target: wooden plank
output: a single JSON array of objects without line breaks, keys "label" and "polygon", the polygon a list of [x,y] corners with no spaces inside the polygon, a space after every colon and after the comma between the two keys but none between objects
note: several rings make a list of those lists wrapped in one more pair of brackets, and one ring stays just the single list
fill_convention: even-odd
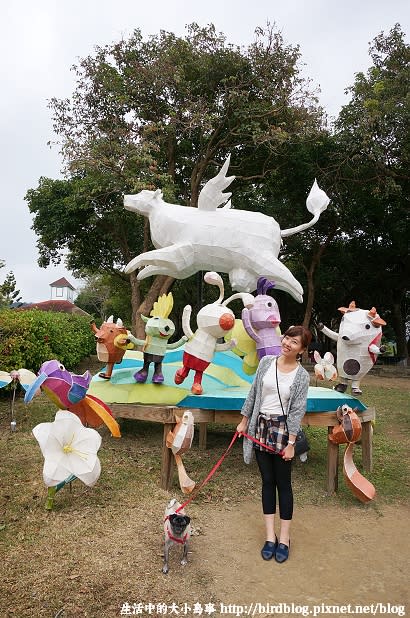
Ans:
[{"label": "wooden plank", "polygon": [[215,410],[202,409],[184,408],[174,408],[175,414],[177,416],[181,415],[182,416],[185,410],[190,410],[194,417],[194,421],[199,423],[204,422],[215,422],[216,412]]},{"label": "wooden plank", "polygon": [[[335,412],[306,413],[302,420],[302,425],[307,426],[318,426],[322,427],[335,426],[339,424],[336,414],[336,410]],[[375,419],[375,408],[369,408],[364,411],[358,413],[358,417],[361,419],[362,423],[365,422],[371,421]]]},{"label": "wooden plank", "polygon": [[148,406],[133,404],[110,404],[110,408],[115,418],[125,418],[139,420],[143,420],[155,422],[166,423],[174,422],[175,419],[174,412],[180,409],[173,406],[156,406],[146,405]]}]

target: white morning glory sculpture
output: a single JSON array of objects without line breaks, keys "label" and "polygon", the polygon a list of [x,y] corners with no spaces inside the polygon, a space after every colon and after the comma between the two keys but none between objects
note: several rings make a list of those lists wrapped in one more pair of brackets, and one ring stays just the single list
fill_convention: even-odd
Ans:
[{"label": "white morning glory sculpture", "polygon": [[262,276],[275,281],[276,288],[290,293],[298,302],[302,302],[303,288],[278,257],[283,238],[307,229],[316,223],[330,201],[325,192],[319,188],[315,180],[306,202],[308,211],[314,215],[311,221],[293,228],[282,230],[273,218],[257,212],[231,209],[230,193],[223,193],[235,176],[225,177],[231,160],[229,156],[217,176],[206,183],[199,196],[197,209],[164,202],[161,190],[152,191],[144,190],[136,195],[124,195],[124,205],[127,209],[149,217],[151,239],[156,249],[142,254],[130,261],[125,270],[126,274],[143,267],[136,278],[140,280],[149,276],[160,274],[182,279],[189,277],[199,271],[216,271],[228,273],[232,289],[241,292],[251,292],[256,289],[258,279]]},{"label": "white morning glory sculpture", "polygon": [[79,418],[75,414],[65,410],[61,410],[56,413],[54,421],[40,424],[33,428],[33,433],[39,444],[44,457],[43,478],[47,487],[54,487],[71,480],[75,477],[79,479],[88,486],[94,485],[100,476],[101,468],[97,453],[101,444],[101,436],[96,430],[84,427]]}]

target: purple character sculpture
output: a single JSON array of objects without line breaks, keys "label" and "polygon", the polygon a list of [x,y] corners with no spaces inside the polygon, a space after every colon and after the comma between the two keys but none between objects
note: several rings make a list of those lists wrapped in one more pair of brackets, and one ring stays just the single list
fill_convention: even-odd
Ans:
[{"label": "purple character sculpture", "polygon": [[245,307],[242,311],[242,322],[247,333],[256,343],[256,348],[258,360],[267,355],[279,356],[281,349],[281,342],[279,326],[281,319],[278,304],[271,296],[267,295],[267,291],[275,286],[274,282],[268,280],[264,277],[260,277],[257,282],[257,293],[253,306],[249,309]]}]

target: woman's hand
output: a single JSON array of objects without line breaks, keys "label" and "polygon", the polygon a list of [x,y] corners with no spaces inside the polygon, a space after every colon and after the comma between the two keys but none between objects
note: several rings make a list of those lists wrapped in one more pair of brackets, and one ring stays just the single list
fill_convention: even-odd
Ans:
[{"label": "woman's hand", "polygon": [[245,416],[244,415],[242,419],[240,422],[237,426],[236,430],[240,437],[245,431],[246,433],[248,425],[248,421],[249,419]]},{"label": "woman's hand", "polygon": [[282,457],[285,461],[289,461],[293,459],[295,454],[295,452],[294,445],[288,444],[285,448],[282,453]]}]

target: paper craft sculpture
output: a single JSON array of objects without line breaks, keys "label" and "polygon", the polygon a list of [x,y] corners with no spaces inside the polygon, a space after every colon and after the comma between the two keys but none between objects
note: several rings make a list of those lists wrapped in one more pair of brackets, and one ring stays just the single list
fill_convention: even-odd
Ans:
[{"label": "paper craft sculpture", "polygon": [[44,457],[43,476],[44,482],[49,489],[48,499],[46,505],[47,510],[52,509],[55,493],[67,484],[78,478],[88,486],[93,486],[100,476],[101,468],[97,453],[101,444],[101,437],[98,432],[93,429],[84,427],[77,415],[65,410],[56,412],[55,420],[51,423],[42,423],[33,428],[33,433],[39,444]]},{"label": "paper craft sculpture", "polygon": [[236,346],[231,350],[242,359],[242,370],[248,375],[252,375],[256,372],[259,362],[256,349],[256,342],[247,333],[241,319],[235,319],[235,323],[233,329],[224,336],[226,342],[232,339],[236,340]]},{"label": "paper craft sculpture", "polygon": [[232,193],[223,193],[235,176],[226,177],[230,160],[229,156],[217,176],[206,183],[199,196],[198,209],[165,203],[160,190],[153,191],[145,190],[136,195],[124,195],[124,205],[126,209],[149,217],[152,242],[156,249],[137,256],[126,267],[125,272],[129,273],[139,268],[144,267],[138,274],[138,280],[157,274],[167,275],[180,279],[186,278],[202,270],[216,270],[228,273],[233,290],[248,292],[255,290],[258,278],[262,276],[275,281],[276,287],[291,294],[298,302],[302,302],[302,287],[278,257],[283,238],[308,229],[316,223],[330,201],[327,195],[320,189],[315,180],[306,202],[308,211],[314,215],[311,221],[293,228],[282,230],[273,218],[257,212],[232,209],[229,199]]},{"label": "paper craft sculpture", "polygon": [[356,307],[355,301],[351,301],[348,308],[342,306],[338,309],[343,315],[338,332],[333,331],[322,324],[318,324],[318,329],[331,339],[337,342],[337,368],[340,380],[335,389],[340,392],[346,392],[349,379],[352,383],[351,388],[352,394],[357,395],[363,394],[360,388],[360,381],[373,366],[382,350],[379,346],[382,335],[382,326],[387,324],[379,315],[374,307],[370,310],[360,309]]},{"label": "paper craft sculpture", "polygon": [[276,300],[267,294],[267,291],[275,287],[275,283],[268,280],[264,277],[259,277],[257,284],[257,295],[251,308],[244,308],[242,311],[242,322],[247,333],[256,343],[256,348],[259,360],[266,355],[272,355],[276,356],[280,355],[281,349],[281,335],[279,327],[281,320],[279,309]]},{"label": "paper craft sculpture", "polygon": [[164,382],[164,377],[162,371],[162,362],[167,350],[177,349],[183,345],[188,339],[185,335],[172,344],[167,342],[173,335],[175,331],[175,325],[168,317],[172,311],[173,305],[173,298],[172,293],[168,293],[168,295],[162,294],[154,304],[150,314],[152,317],[148,318],[141,314],[141,318],[146,324],[145,329],[146,337],[144,341],[136,338],[129,332],[126,341],[130,341],[135,345],[143,346],[144,360],[143,368],[134,374],[135,380],[139,383],[145,383],[147,379],[150,364],[154,362],[154,373],[152,379],[153,384],[160,384]]},{"label": "paper craft sculpture", "polygon": [[374,498],[376,492],[374,487],[357,469],[353,461],[353,456],[354,444],[361,438],[361,422],[357,414],[357,409],[352,409],[346,404],[337,408],[337,417],[340,424],[334,427],[332,431],[328,436],[329,441],[335,444],[347,444],[344,456],[344,468],[343,466],[344,477],[348,486],[356,497],[362,502],[368,502]]},{"label": "paper craft sculpture", "polygon": [[123,325],[122,321],[119,317],[114,325],[113,316],[110,316],[107,321],[102,324],[99,329],[93,321],[91,327],[95,335],[97,342],[96,348],[98,360],[107,364],[107,371],[99,373],[100,377],[109,380],[112,374],[114,364],[120,363],[127,348],[127,344],[121,345],[119,342],[129,333]]},{"label": "paper craft sculpture", "polygon": [[174,455],[177,467],[180,486],[183,493],[188,494],[192,492],[195,486],[195,482],[190,479],[187,474],[181,456],[191,448],[194,432],[194,418],[192,412],[187,409],[181,417],[177,417],[176,424],[172,432],[170,431],[167,436],[166,441],[167,447],[171,449]]},{"label": "paper craft sculpture", "polygon": [[332,381],[337,379],[337,372],[334,366],[334,358],[332,353],[326,352],[322,358],[319,352],[316,349],[314,352],[314,358],[316,362],[314,367],[314,371],[315,375],[318,380],[326,380]]},{"label": "paper craft sculpture", "polygon": [[36,374],[26,369],[22,368],[18,370],[14,370],[10,372],[0,371],[0,388],[4,387],[13,382],[14,381],[19,382],[26,390],[36,379]]},{"label": "paper craft sculpture", "polygon": [[195,372],[194,381],[190,391],[196,395],[201,395],[203,391],[202,384],[202,374],[211,362],[216,351],[222,351],[234,348],[236,344],[235,340],[218,344],[217,339],[221,338],[233,328],[235,321],[234,313],[226,306],[229,302],[237,298],[241,298],[244,304],[253,303],[253,297],[248,294],[236,293],[223,302],[224,292],[223,280],[217,272],[207,272],[204,277],[205,282],[219,287],[220,295],[217,301],[202,308],[197,315],[198,330],[193,334],[190,325],[190,320],[192,308],[188,305],[184,307],[182,322],[183,331],[189,340],[185,347],[183,358],[183,367],[176,372],[174,379],[176,384],[181,384],[188,375],[191,369]]},{"label": "paper craft sculpture", "polygon": [[70,372],[56,359],[43,363],[35,380],[26,390],[24,401],[28,404],[33,398],[40,388],[58,408],[68,410],[77,415],[82,422],[92,427],[98,427],[104,422],[114,437],[120,437],[120,429],[110,410],[106,404],[97,398],[87,394],[92,375],[87,371],[82,375],[77,375]]},{"label": "paper craft sculpture", "polygon": [[16,431],[17,425],[17,421],[15,415],[15,399],[17,384],[20,383],[26,390],[31,383],[35,381],[37,375],[26,369],[22,368],[18,370],[13,370],[10,372],[0,371],[0,389],[12,383],[12,389],[10,407],[11,414],[10,427],[11,431]]}]

